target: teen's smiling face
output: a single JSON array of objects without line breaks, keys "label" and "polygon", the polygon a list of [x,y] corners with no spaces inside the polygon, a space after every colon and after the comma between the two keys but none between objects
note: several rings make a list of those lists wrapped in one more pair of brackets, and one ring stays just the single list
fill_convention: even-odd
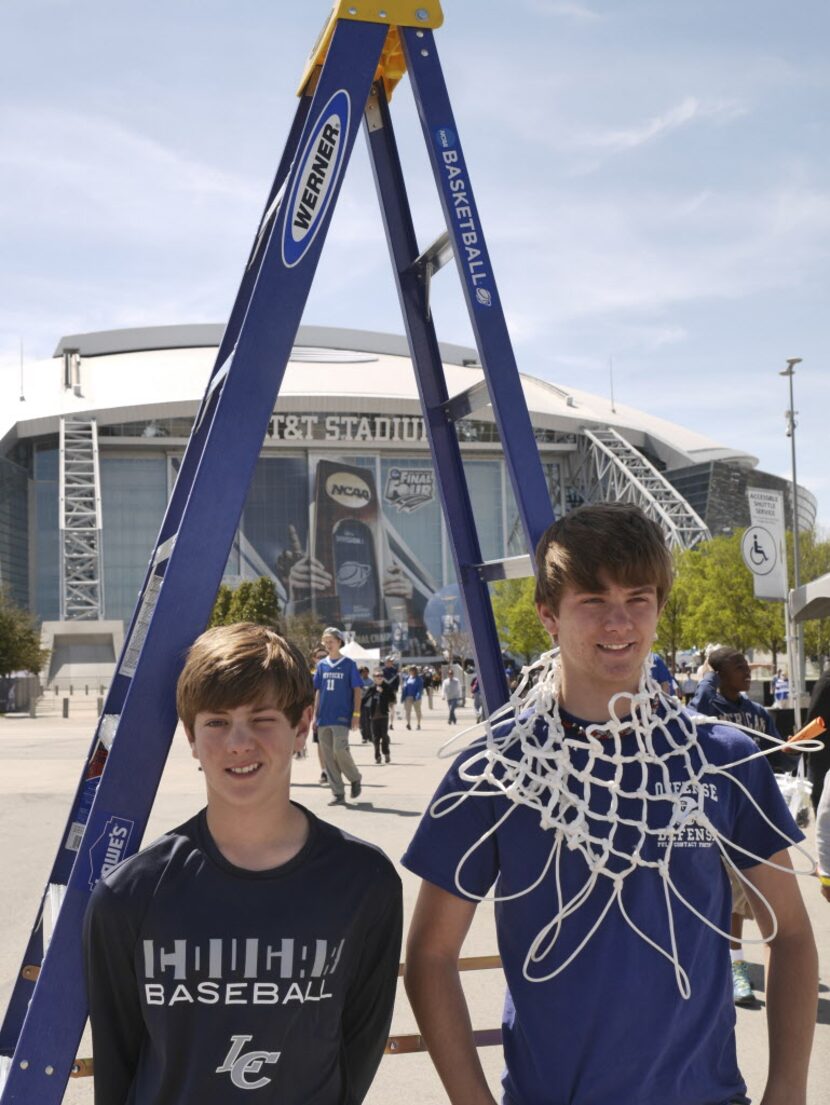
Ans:
[{"label": "teen's smiling face", "polygon": [[310,725],[311,707],[307,708],[297,725],[292,726],[284,714],[267,701],[223,710],[199,712],[196,716],[191,737],[192,756],[199,761],[205,776],[209,802],[236,805],[272,801],[282,791],[287,799],[293,752],[302,750]]},{"label": "teen's smiling face", "polygon": [[556,616],[542,603],[537,608],[543,625],[559,644],[562,669],[562,706],[587,721],[603,721],[609,717],[608,702],[613,695],[620,692],[634,693],[638,688],[642,665],[653,644],[659,612],[656,588],[652,585],[624,587],[601,575],[597,591],[578,591],[566,586]]}]

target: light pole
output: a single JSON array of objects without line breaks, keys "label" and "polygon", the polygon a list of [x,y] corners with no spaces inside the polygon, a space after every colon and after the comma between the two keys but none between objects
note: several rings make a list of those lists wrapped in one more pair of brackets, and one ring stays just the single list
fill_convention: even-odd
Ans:
[{"label": "light pole", "polygon": [[[796,427],[794,404],[793,380],[796,365],[802,362],[802,358],[788,358],[787,368],[778,374],[789,378],[789,407],[785,415],[787,422],[786,434],[791,440],[792,492],[793,561],[795,589],[800,586],[800,551],[798,513],[798,495],[796,461],[795,431]],[[800,627],[791,621],[791,611],[788,597],[787,603],[788,619],[795,645],[795,654],[796,664],[790,664],[795,670],[790,672],[790,678],[793,689],[793,699],[796,727],[800,727],[800,711],[804,664],[803,651],[803,640]]]}]

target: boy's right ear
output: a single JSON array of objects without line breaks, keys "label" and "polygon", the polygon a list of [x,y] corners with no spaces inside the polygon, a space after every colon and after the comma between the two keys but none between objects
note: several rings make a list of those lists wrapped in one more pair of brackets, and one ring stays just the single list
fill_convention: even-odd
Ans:
[{"label": "boy's right ear", "polygon": [[558,634],[558,618],[552,613],[547,605],[543,603],[536,603],[537,614],[541,623],[554,640]]}]

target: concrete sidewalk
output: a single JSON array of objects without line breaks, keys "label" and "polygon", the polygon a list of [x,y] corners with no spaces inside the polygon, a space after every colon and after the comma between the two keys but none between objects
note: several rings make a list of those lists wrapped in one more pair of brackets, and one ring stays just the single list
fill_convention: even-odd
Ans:
[{"label": "concrete sidewalk", "polygon": [[[0,880],[0,997],[4,1010],[93,732],[95,720],[91,713],[68,718],[0,718]],[[403,721],[394,721],[391,765],[375,766],[372,747],[353,743],[353,754],[363,775],[363,793],[356,803],[329,809],[330,791],[318,783],[320,771],[312,745],[306,759],[295,761],[293,796],[316,814],[382,847],[397,863],[447,765],[435,755],[442,742],[473,722],[471,708],[459,710],[459,729],[447,729],[444,705],[436,701],[435,711],[425,705],[422,731],[407,731]],[[830,905],[820,896],[816,880],[804,879],[801,886],[814,925],[821,958],[822,983],[807,1105],[826,1105],[830,1083]],[[181,733],[176,735],[148,828],[147,841],[185,820],[204,803],[203,782]],[[367,1105],[439,1105],[447,1100],[427,1055],[386,1056],[367,1099]],[[762,951],[749,948],[760,1001],[754,1009],[738,1009],[738,1046],[741,1065],[753,1099],[759,1102],[764,1083],[767,1060]],[[475,1028],[495,1028],[499,1025],[504,983],[498,970],[465,973],[463,978]],[[496,947],[491,905],[480,906],[464,949],[464,955],[494,954]],[[500,1048],[490,1047],[480,1052],[493,1093],[497,1096],[501,1066]],[[401,985],[393,1025],[395,1034],[417,1031]],[[64,1101],[70,1105],[92,1103],[91,1079],[71,1081]],[[417,890],[417,879],[399,867],[403,879],[406,917],[410,917]],[[89,1042],[84,1038],[79,1054],[90,1055]],[[747,926],[747,936],[758,935],[753,925]],[[807,846],[813,851],[812,829]]]}]

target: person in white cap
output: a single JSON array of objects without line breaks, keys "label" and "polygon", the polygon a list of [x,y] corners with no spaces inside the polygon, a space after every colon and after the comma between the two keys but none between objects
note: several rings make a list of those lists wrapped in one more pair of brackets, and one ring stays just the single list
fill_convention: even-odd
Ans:
[{"label": "person in white cap", "polygon": [[357,666],[351,658],[342,655],[340,649],[345,640],[342,631],[335,627],[327,627],[322,634],[322,644],[328,654],[317,666],[314,677],[315,696],[314,715],[326,773],[333,795],[331,805],[345,804],[344,774],[350,785],[352,798],[357,799],[361,792],[361,775],[349,751],[349,732],[359,727],[361,701],[363,686]]}]

